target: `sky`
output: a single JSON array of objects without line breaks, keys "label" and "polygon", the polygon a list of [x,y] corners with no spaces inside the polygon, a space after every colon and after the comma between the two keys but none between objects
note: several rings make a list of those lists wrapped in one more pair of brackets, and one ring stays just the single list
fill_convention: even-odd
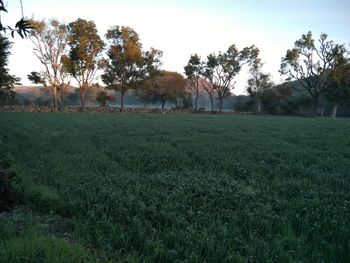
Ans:
[{"label": "sky", "polygon": [[[230,45],[235,44],[239,49],[253,45],[257,46],[260,50],[260,56],[264,64],[263,70],[271,74],[275,83],[281,83],[283,79],[278,72],[281,59],[285,54],[287,50],[293,48],[294,42],[310,30],[316,38],[323,32],[328,34],[330,39],[338,43],[350,44],[350,31],[348,27],[350,23],[350,0],[213,0],[193,0],[173,0],[169,1],[151,0],[130,0],[126,1],[116,0],[101,0],[97,1],[87,0],[55,0],[22,0],[24,8],[24,16],[38,19],[47,18],[56,18],[63,22],[68,23],[80,18],[94,21],[102,37],[110,26],[123,25],[131,27],[139,34],[144,50],[153,47],[163,51],[163,64],[162,69],[184,73],[184,67],[192,54],[196,53],[205,59],[207,55],[214,52],[225,51]],[[33,54],[31,40],[15,37],[9,64],[11,73],[20,77],[23,85],[31,84],[26,76],[32,71],[40,71],[44,69]],[[5,0],[9,14],[2,14],[2,23],[13,25],[21,18],[20,0]],[[239,94],[245,94],[248,75],[246,67],[236,79],[236,86],[232,93]]]}]

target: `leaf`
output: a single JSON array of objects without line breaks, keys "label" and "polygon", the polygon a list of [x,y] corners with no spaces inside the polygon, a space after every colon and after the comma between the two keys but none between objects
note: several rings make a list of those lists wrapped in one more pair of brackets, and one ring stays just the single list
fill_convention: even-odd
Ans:
[{"label": "leaf", "polygon": [[4,6],[0,6],[0,11],[8,12],[5,8]]}]

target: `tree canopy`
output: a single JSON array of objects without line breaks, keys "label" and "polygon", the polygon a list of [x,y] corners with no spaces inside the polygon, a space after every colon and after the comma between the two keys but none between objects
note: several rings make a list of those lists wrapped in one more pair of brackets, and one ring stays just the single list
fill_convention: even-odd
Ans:
[{"label": "tree canopy", "polygon": [[286,54],[281,61],[280,74],[287,76],[287,81],[292,80],[298,80],[308,92],[314,101],[314,112],[317,112],[318,103],[324,84],[324,74],[333,69],[336,65],[338,58],[344,56],[346,50],[344,45],[337,44],[330,40],[328,40],[328,35],[324,33],[321,34],[318,41],[320,45],[317,46],[310,30],[307,34],[303,34],[301,38],[295,42],[293,49],[287,50]]},{"label": "tree canopy", "polygon": [[109,47],[107,54],[108,59],[105,62],[104,74],[102,76],[102,81],[106,84],[108,89],[113,89],[121,92],[121,104],[120,111],[123,111],[124,105],[124,96],[127,90],[141,87],[145,80],[154,76],[158,73],[159,67],[161,63],[162,52],[158,50],[151,48],[150,51],[143,51],[141,42],[137,33],[132,28],[123,26],[116,26],[107,31],[106,37],[109,43]]},{"label": "tree canopy", "polygon": [[89,21],[80,18],[75,21],[68,24],[68,44],[70,48],[68,56],[63,56],[63,63],[66,70],[78,83],[80,89],[81,107],[83,110],[84,106],[84,95],[95,79],[97,70],[102,66],[100,55],[104,47],[104,43],[98,34],[94,21]]},{"label": "tree canopy", "polygon": [[[30,33],[30,38],[34,46],[34,53],[45,69],[42,75],[42,80],[49,84],[53,95],[54,109],[57,110],[58,106],[58,99],[57,92],[60,87],[61,89],[61,93],[65,82],[69,82],[66,77],[67,75],[66,69],[63,63],[63,57],[66,56],[68,49],[68,29],[66,24],[62,23],[55,19],[52,19],[48,21],[43,20],[39,21],[32,20],[31,22],[33,29]],[[32,77],[36,77],[33,74]]]},{"label": "tree canopy", "polygon": [[11,42],[5,37],[1,35],[0,36],[0,104],[6,104],[12,102],[14,98],[14,93],[12,90],[15,84],[17,84],[20,80],[19,78],[14,76],[9,73],[8,64],[8,58],[11,53],[10,50],[11,46]]}]

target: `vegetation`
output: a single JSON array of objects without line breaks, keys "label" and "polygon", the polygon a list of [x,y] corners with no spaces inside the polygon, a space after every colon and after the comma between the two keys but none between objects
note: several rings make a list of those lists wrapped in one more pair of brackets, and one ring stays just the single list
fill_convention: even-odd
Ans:
[{"label": "vegetation", "polygon": [[331,71],[336,69],[336,66],[339,66],[339,60],[346,60],[347,51],[343,45],[337,44],[330,40],[328,40],[328,34],[322,33],[319,39],[319,47],[317,47],[311,31],[306,34],[303,34],[301,39],[300,39],[295,42],[295,46],[292,50],[288,50],[286,54],[282,59],[280,74],[288,76],[287,80],[298,80],[299,82],[309,94],[313,100],[314,104],[313,105],[314,114],[317,115],[317,110],[320,96],[322,95],[325,83],[327,83],[327,79],[326,75]]},{"label": "vegetation", "polygon": [[[20,0],[21,8],[21,19],[15,24],[15,28],[12,27],[7,25],[3,25],[0,19],[0,33],[3,32],[5,33],[10,32],[12,37],[14,37],[15,33],[16,33],[22,38],[26,37],[29,32],[32,28],[32,26],[30,22],[24,18],[23,7],[22,1]],[[0,15],[1,17],[1,12],[8,12],[5,5],[3,0],[0,0]]]},{"label": "vegetation", "polygon": [[203,68],[202,69],[203,66],[201,62],[201,58],[196,54],[192,55],[191,56],[188,63],[184,68],[185,69],[185,73],[189,82],[189,88],[194,94],[195,98],[194,107],[195,112],[198,108],[198,100],[200,88],[200,80],[202,76]]},{"label": "vegetation", "polygon": [[122,113],[124,106],[124,97],[126,92],[130,89],[140,88],[143,83],[148,79],[155,77],[157,75],[161,61],[162,52],[158,50],[151,48],[151,50],[146,52],[142,51],[142,45],[136,32],[132,28],[116,26],[107,31],[106,37],[110,45],[107,53],[108,59],[106,61],[105,72],[102,76],[102,80],[107,86],[107,88],[112,89],[121,93],[120,110]]},{"label": "vegetation", "polygon": [[69,39],[68,44],[70,48],[69,55],[67,56],[63,56],[63,64],[68,73],[77,81],[80,89],[80,93],[81,109],[84,110],[84,98],[85,94],[92,84],[96,77],[96,72],[101,66],[100,61],[101,63],[100,55],[104,47],[104,44],[97,32],[96,26],[93,21],[88,21],[80,18],[75,21],[70,23],[68,29]]},{"label": "vegetation", "polygon": [[64,87],[69,84],[69,80],[66,79],[68,75],[64,66],[62,57],[66,55],[68,47],[68,30],[67,25],[60,23],[56,18],[48,21],[43,20],[39,21],[32,20],[31,24],[33,28],[30,33],[30,38],[34,46],[34,53],[45,69],[41,77],[38,78],[38,73],[33,72],[28,76],[30,80],[37,84],[41,83],[45,86],[49,85],[52,89],[54,109],[56,112],[58,109],[58,90],[61,90],[61,100]]},{"label": "vegetation", "polygon": [[0,36],[0,105],[12,103],[14,102],[14,93],[12,90],[15,84],[19,84],[18,83],[20,79],[9,73],[8,64],[8,58],[10,54],[11,42],[5,37],[1,35]]},{"label": "vegetation", "polygon": [[248,80],[248,84],[247,91],[251,97],[255,100],[256,106],[256,110],[255,110],[259,115],[261,112],[261,98],[266,91],[270,89],[274,86],[273,82],[271,80],[271,76],[268,74],[261,71],[262,66],[263,66],[261,62],[258,61],[250,70],[250,77]]},{"label": "vegetation", "polygon": [[0,113],[0,153],[13,164],[12,169],[17,175],[13,184],[23,192],[24,204],[0,220],[0,258],[10,262],[60,262],[69,261],[74,262],[190,262],[347,262],[350,251],[350,205],[350,179],[348,175],[350,168],[349,119],[338,120],[220,115],[165,115],[124,114],[114,115],[45,113]]},{"label": "vegetation", "polygon": [[142,101],[155,103],[159,101],[161,103],[161,107],[163,110],[167,101],[172,102],[176,104],[177,108],[181,108],[187,103],[183,101],[187,99],[187,92],[186,88],[187,86],[187,82],[183,76],[179,72],[160,71],[156,76],[150,79],[146,82],[144,86],[138,93],[138,94]]}]

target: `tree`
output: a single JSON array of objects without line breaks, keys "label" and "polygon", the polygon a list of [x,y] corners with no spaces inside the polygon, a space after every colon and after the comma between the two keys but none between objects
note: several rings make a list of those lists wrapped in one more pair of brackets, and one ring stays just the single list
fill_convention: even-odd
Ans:
[{"label": "tree", "polygon": [[54,110],[57,111],[58,107],[58,90],[61,89],[61,100],[65,80],[67,73],[63,63],[63,56],[66,56],[68,45],[68,34],[67,25],[64,24],[55,19],[52,19],[47,22],[45,20],[39,21],[32,21],[31,23],[34,29],[30,34],[30,38],[34,46],[34,53],[44,67],[45,69],[43,78],[50,86],[52,90],[54,106]]},{"label": "tree", "polygon": [[106,106],[107,102],[108,101],[110,100],[110,96],[108,95],[106,91],[101,91],[97,93],[96,99],[100,106],[104,106],[102,107]]},{"label": "tree", "polygon": [[[222,53],[221,52],[217,55],[211,54],[207,57],[207,61],[203,73],[204,77],[211,83],[210,89],[214,90],[219,100],[219,112],[222,112],[223,99],[231,95],[231,92],[234,87],[234,79],[241,70],[242,66],[246,64],[252,65],[256,62],[259,52],[259,51],[255,46],[247,47],[240,51],[237,49],[235,45],[231,45],[226,52]],[[212,111],[213,109],[213,101],[211,97],[212,105]],[[208,91],[209,96],[211,96]]]},{"label": "tree", "polygon": [[201,80],[203,66],[200,57],[196,54],[192,55],[191,56],[188,63],[185,67],[185,73],[187,77],[189,82],[189,86],[190,90],[194,93],[195,97],[194,109],[197,110],[198,104],[199,91],[200,83],[200,78]]},{"label": "tree", "polygon": [[184,77],[180,73],[167,71],[161,71],[157,76],[147,81],[146,85],[139,91],[139,97],[144,101],[151,101],[154,103],[160,100],[161,104],[161,108],[164,109],[165,103],[168,101],[175,102],[178,108],[182,106],[183,99],[185,98],[186,88],[187,83]]},{"label": "tree", "polygon": [[261,102],[263,106],[264,111],[270,114],[287,115],[292,115],[299,114],[298,106],[292,99],[293,89],[290,83],[282,83],[284,84],[277,85],[263,91],[261,95]]},{"label": "tree", "polygon": [[1,35],[0,36],[0,104],[4,104],[11,103],[13,100],[15,95],[13,91],[12,90],[14,86],[14,85],[19,84],[20,79],[14,76],[9,73],[8,64],[8,58],[11,53],[10,54],[10,49],[12,44],[7,38]]},{"label": "tree", "polygon": [[92,21],[88,21],[80,18],[75,21],[70,23],[68,27],[68,43],[70,50],[68,55],[62,57],[64,66],[67,71],[78,83],[80,91],[81,110],[83,110],[85,105],[84,102],[84,96],[94,80],[98,69],[102,66],[101,63],[100,55],[104,47],[104,43],[103,42],[98,34],[95,23]]},{"label": "tree", "polygon": [[281,75],[286,75],[288,80],[298,80],[313,99],[313,108],[314,114],[317,114],[318,103],[324,83],[322,80],[322,75],[334,67],[337,58],[344,50],[343,46],[336,44],[332,41],[326,40],[328,39],[328,35],[324,33],[321,34],[319,40],[319,47],[316,47],[311,30],[305,35],[304,33],[301,39],[296,41],[292,50],[287,50],[286,56],[282,58],[280,69]]},{"label": "tree", "polygon": [[124,97],[126,92],[130,89],[134,89],[140,87],[143,82],[157,73],[160,65],[160,59],[162,55],[161,51],[151,48],[151,51],[144,52],[138,34],[131,28],[123,26],[116,26],[107,31],[106,37],[110,45],[107,53],[108,59],[106,62],[105,72],[102,76],[102,80],[107,86],[107,88],[112,89],[121,93],[120,110],[122,113],[124,106]]},{"label": "tree", "polygon": [[247,91],[251,97],[252,97],[256,104],[256,111],[259,115],[261,112],[261,97],[265,90],[270,89],[272,88],[274,84],[271,80],[271,78],[270,74],[263,73],[261,70],[262,66],[263,66],[262,63],[258,62],[250,69],[250,77],[248,80],[248,84]]},{"label": "tree", "polygon": [[[20,0],[21,8],[21,14],[22,16],[20,20],[15,24],[15,28],[13,28],[9,26],[5,26],[1,23],[1,19],[0,22],[0,31],[7,33],[7,31],[11,32],[11,35],[13,38],[16,32],[22,38],[26,37],[30,29],[32,29],[32,26],[29,20],[26,20],[24,17],[22,0]],[[1,12],[8,12],[3,1],[4,0],[0,0],[0,15],[1,17]]]},{"label": "tree", "polygon": [[332,111],[331,116],[333,119],[336,118],[339,104],[350,104],[350,59],[343,58],[336,67],[325,76],[327,82],[323,90],[325,94],[325,98],[332,103]]}]

